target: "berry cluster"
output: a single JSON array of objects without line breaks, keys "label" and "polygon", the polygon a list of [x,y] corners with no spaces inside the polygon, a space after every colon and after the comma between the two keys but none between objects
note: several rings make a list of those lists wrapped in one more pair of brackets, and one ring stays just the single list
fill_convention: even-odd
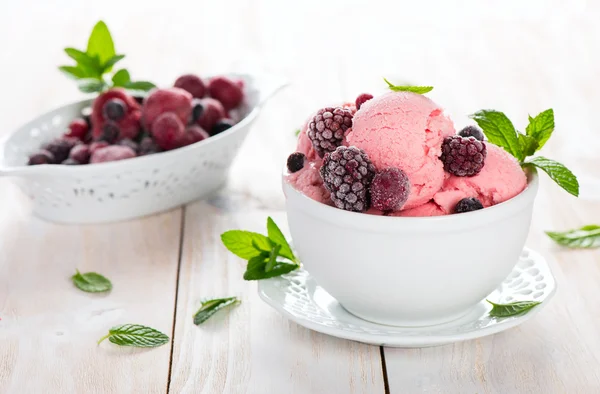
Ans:
[{"label": "berry cluster", "polygon": [[50,164],[81,165],[128,159],[183,147],[203,140],[229,129],[236,123],[229,115],[229,111],[238,107],[244,99],[243,83],[222,76],[213,78],[206,82],[196,75],[187,74],[178,78],[172,88],[154,90],[145,98],[134,97],[121,88],[113,88],[100,94],[94,101],[91,108],[83,111],[81,117],[74,119],[63,136],[43,145],[40,149],[29,157],[29,165]]}]

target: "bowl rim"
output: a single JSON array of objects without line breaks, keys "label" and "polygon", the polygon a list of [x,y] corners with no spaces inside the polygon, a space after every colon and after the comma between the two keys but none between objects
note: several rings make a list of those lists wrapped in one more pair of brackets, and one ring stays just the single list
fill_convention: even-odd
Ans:
[{"label": "bowl rim", "polygon": [[[0,173],[13,174],[36,174],[57,172],[80,173],[97,169],[108,169],[117,166],[121,166],[125,163],[131,163],[131,160],[135,160],[135,163],[142,163],[162,158],[173,157],[177,154],[202,147],[207,147],[243,130],[250,126],[257,117],[261,109],[261,104],[258,100],[255,105],[250,108],[250,112],[237,123],[229,129],[217,135],[195,143],[179,148],[167,151],[159,152],[151,155],[139,156],[129,159],[85,165],[71,166],[66,165],[46,164],[31,166],[27,165],[13,166],[5,164],[5,153],[6,145],[11,138],[22,129],[29,128],[43,117],[55,112],[62,111],[69,107],[85,105],[91,104],[96,98],[88,98],[86,99],[78,100],[49,110],[39,115],[17,128],[0,139]],[[251,81],[252,75],[246,74],[225,73],[228,75],[239,77],[244,77],[247,84]],[[260,89],[252,84],[250,85],[260,93]]]},{"label": "bowl rim", "polygon": [[525,208],[534,201],[539,187],[539,178],[536,171],[525,171],[527,178],[527,187],[517,195],[503,202],[480,210],[458,214],[451,214],[436,216],[404,217],[375,215],[344,210],[316,201],[297,190],[287,181],[288,171],[284,165],[282,181],[288,212],[291,204],[320,220],[328,220],[345,226],[369,229],[381,232],[401,226],[407,225],[416,229],[433,229],[432,224],[440,228],[450,226],[471,227],[475,225],[484,225],[507,217]]}]

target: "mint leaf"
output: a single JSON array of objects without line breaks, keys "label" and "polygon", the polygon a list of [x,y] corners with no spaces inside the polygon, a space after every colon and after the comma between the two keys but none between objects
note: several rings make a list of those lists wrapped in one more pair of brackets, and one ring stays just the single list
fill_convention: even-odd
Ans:
[{"label": "mint leaf", "polygon": [[298,137],[300,135],[301,131],[301,129],[296,129],[298,130],[294,130],[296,131],[294,132],[296,137]]},{"label": "mint leaf", "polygon": [[162,346],[170,340],[168,336],[157,330],[146,326],[135,324],[126,324],[124,325],[116,326],[110,329],[108,334],[100,339],[97,344],[108,338],[110,342],[120,346],[142,347],[144,348]]},{"label": "mint leaf", "polygon": [[544,157],[538,156],[524,163],[524,165],[531,165],[541,169],[549,175],[552,180],[553,180],[566,191],[575,196],[579,196],[579,184],[575,175],[562,164]]},{"label": "mint leaf", "polygon": [[490,142],[503,148],[519,160],[521,162],[524,158],[519,141],[518,134],[511,121],[507,118],[505,114],[501,112],[493,110],[481,110],[470,116],[473,120],[474,119],[483,131],[489,141]]},{"label": "mint leaf", "polygon": [[84,77],[100,79],[103,71],[99,61],[97,57],[91,57],[86,53],[81,51],[74,48],[65,48],[64,50],[67,55],[77,62],[77,67],[82,73]]},{"label": "mint leaf", "polygon": [[98,57],[100,64],[104,64],[116,55],[114,43],[107,25],[103,21],[99,21],[94,27],[88,40],[87,53],[90,57]]},{"label": "mint leaf", "polygon": [[94,272],[90,272],[82,274],[76,269],[76,274],[72,276],[72,280],[75,286],[81,290],[87,292],[93,293],[110,291],[112,288],[112,283],[105,277],[99,274]]},{"label": "mint leaf", "polygon": [[596,225],[587,225],[577,229],[575,229],[564,232],[553,232],[547,231],[546,234],[556,242],[561,245],[571,248],[600,248],[600,226]]},{"label": "mint leaf", "polygon": [[523,157],[531,156],[535,153],[539,146],[537,141],[534,137],[520,133],[518,133],[518,138],[521,148]]},{"label": "mint leaf", "polygon": [[271,271],[274,267],[277,261],[276,260],[280,252],[281,246],[282,245],[275,245],[272,249],[269,256],[269,259],[266,264],[264,269],[266,273],[267,272]]},{"label": "mint leaf", "polygon": [[61,66],[60,65],[59,70],[69,77],[74,79],[78,79],[85,78],[86,76],[84,72],[79,68],[75,66]]},{"label": "mint leaf", "polygon": [[125,55],[115,55],[107,61],[102,65],[103,70],[103,74],[111,71],[114,65],[125,57]]},{"label": "mint leaf", "polygon": [[225,247],[234,254],[243,259],[250,259],[261,254],[261,251],[270,251],[273,246],[272,242],[264,235],[257,233],[239,230],[232,230],[226,232],[221,235],[221,239]]},{"label": "mint leaf", "polygon": [[285,237],[279,228],[270,216],[267,221],[267,226],[268,236],[273,243],[282,246],[279,252],[279,256],[292,260],[294,262],[298,262],[290,246]]},{"label": "mint leaf", "polygon": [[531,137],[537,141],[537,146],[536,150],[540,150],[545,144],[551,136],[553,131],[555,127],[554,114],[553,109],[549,109],[544,111],[539,114],[534,118],[529,115],[529,123],[526,129],[526,134]]},{"label": "mint leaf", "polygon": [[107,87],[105,82],[101,80],[90,78],[78,79],[78,86],[79,90],[85,93],[98,93],[103,91]]},{"label": "mint leaf", "polygon": [[270,278],[282,275],[290,272],[300,267],[296,264],[292,264],[281,262],[277,262],[270,271],[266,272],[266,267],[267,263],[264,258],[254,258],[249,261],[247,269],[243,276],[244,280],[250,281],[254,280],[258,280]]},{"label": "mint leaf", "polygon": [[199,325],[203,323],[220,310],[230,305],[236,305],[242,302],[236,297],[230,297],[228,298],[223,298],[207,300],[203,302],[199,310],[195,313],[194,318],[194,324]]},{"label": "mint leaf", "polygon": [[127,69],[120,69],[114,74],[112,78],[113,86],[119,87],[123,87],[129,83],[130,81],[130,75]]},{"label": "mint leaf", "polygon": [[393,84],[385,78],[384,77],[384,81],[388,84],[388,88],[393,91],[398,92],[402,91],[411,92],[419,94],[422,94],[430,92],[434,88],[431,86],[419,86],[399,85],[395,85]]},{"label": "mint leaf", "polygon": [[146,81],[134,81],[136,82],[131,82],[127,83],[124,87],[129,90],[134,90],[146,92],[156,87],[156,85],[150,82]]},{"label": "mint leaf", "polygon": [[507,304],[497,304],[489,300],[485,300],[492,305],[492,309],[489,313],[490,316],[499,318],[520,315],[526,313],[534,307],[540,304],[540,302],[534,301],[523,301],[515,302]]}]

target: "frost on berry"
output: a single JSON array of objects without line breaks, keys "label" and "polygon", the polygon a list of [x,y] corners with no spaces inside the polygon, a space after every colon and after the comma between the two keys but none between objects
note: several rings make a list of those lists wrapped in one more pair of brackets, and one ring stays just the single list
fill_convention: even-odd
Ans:
[{"label": "frost on berry", "polygon": [[336,207],[349,211],[362,212],[366,211],[369,207],[369,197],[368,192],[370,184],[375,174],[375,168],[365,152],[355,147],[348,147],[340,146],[330,153],[326,154],[320,172],[325,187],[331,194],[331,198]]},{"label": "frost on berry", "polygon": [[484,166],[487,153],[486,147],[484,143],[472,137],[451,136],[445,138],[442,144],[442,153],[440,158],[444,165],[444,169],[448,172],[459,177],[469,176],[473,176],[479,173]]},{"label": "frost on berry", "polygon": [[342,145],[344,134],[352,125],[353,114],[349,109],[340,107],[329,107],[319,110],[309,123],[307,133],[312,143],[315,150],[320,157],[324,157],[326,152],[333,152],[338,146]]},{"label": "frost on berry", "polygon": [[396,211],[402,207],[409,197],[411,186],[408,176],[401,170],[397,168],[387,168],[376,174],[371,184],[370,190],[372,207],[385,212]]}]

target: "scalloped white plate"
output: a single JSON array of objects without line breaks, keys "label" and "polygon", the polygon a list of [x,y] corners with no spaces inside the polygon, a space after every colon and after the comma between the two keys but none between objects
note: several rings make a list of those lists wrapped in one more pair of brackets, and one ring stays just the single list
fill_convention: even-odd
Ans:
[{"label": "scalloped white plate", "polygon": [[491,307],[484,299],[466,315],[454,321],[438,325],[422,327],[398,327],[382,325],[363,320],[353,315],[343,308],[335,299],[319,286],[307,271],[301,269],[281,277],[259,281],[258,288],[260,297],[266,302],[289,319],[307,328],[337,337],[377,345],[393,347],[424,347],[440,345],[477,338],[497,333],[516,326],[531,318],[546,306],[556,291],[556,282],[544,258],[532,250],[525,248],[513,270],[498,288],[486,298],[492,301],[502,303],[526,300],[536,300],[542,303],[523,315],[504,318],[493,318],[488,315]]}]

